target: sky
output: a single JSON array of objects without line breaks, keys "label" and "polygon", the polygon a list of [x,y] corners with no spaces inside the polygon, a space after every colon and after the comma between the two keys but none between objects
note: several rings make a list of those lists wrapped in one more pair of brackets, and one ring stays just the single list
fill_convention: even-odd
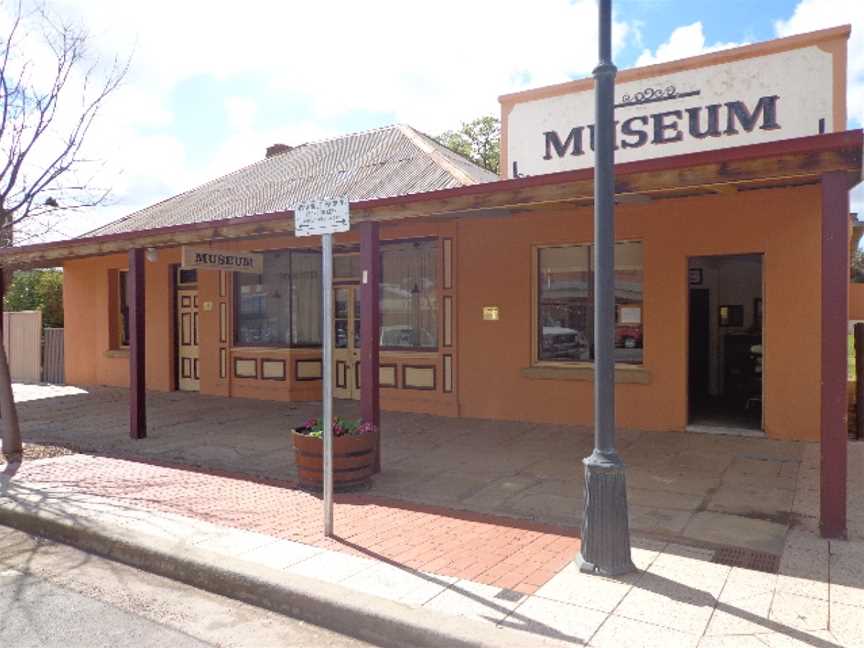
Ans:
[{"label": "sky", "polygon": [[[499,94],[589,76],[596,62],[596,0],[437,0],[433,3],[380,0],[347,1],[319,0],[246,0],[242,3],[192,0],[52,0],[56,11],[87,26],[92,54],[107,61],[116,55],[132,58],[126,82],[103,109],[86,145],[89,158],[100,161],[99,182],[113,189],[109,205],[65,216],[48,238],[72,237],[262,158],[267,146],[280,141],[292,145],[396,123],[407,123],[433,136],[482,114],[497,114]],[[614,60],[619,69],[685,57],[719,49],[846,23],[853,27],[849,48],[849,128],[859,128],[864,120],[864,0],[613,0]],[[864,192],[853,195],[853,208],[864,212]]]}]

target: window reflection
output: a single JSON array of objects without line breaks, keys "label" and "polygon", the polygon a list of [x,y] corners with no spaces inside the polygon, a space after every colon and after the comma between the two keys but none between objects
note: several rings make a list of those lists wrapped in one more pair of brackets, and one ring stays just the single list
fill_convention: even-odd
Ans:
[{"label": "window reflection", "polygon": [[[552,361],[593,361],[594,355],[593,248],[589,245],[548,247],[540,249],[538,256],[538,359]],[[642,242],[617,242],[615,249],[615,361],[621,363],[642,364],[643,358],[642,290]]]}]

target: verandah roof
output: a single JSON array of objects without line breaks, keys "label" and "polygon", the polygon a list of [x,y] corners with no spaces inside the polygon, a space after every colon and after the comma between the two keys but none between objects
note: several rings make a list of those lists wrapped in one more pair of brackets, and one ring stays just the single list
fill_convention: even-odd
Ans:
[{"label": "verandah roof", "polygon": [[[688,196],[727,194],[745,190],[816,184],[826,172],[839,171],[847,173],[849,190],[861,182],[864,130],[848,131],[641,161],[616,165],[616,194],[620,202],[642,202]],[[549,205],[587,206],[593,202],[593,169],[578,170],[388,197],[352,201],[352,222],[475,217],[530,210]],[[217,220],[154,228],[142,231],[104,233],[71,240],[0,249],[0,267],[13,268],[56,266],[64,260],[116,253],[139,247],[170,247],[195,243],[289,235],[293,234],[293,211],[286,210],[272,213],[258,213],[232,218],[225,215]]]}]

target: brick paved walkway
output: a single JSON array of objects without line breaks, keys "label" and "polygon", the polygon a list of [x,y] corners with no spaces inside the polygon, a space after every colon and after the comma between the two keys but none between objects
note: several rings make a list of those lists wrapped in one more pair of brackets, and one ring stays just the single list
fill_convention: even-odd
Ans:
[{"label": "brick paved walkway", "polygon": [[[382,452],[384,471],[375,478],[368,495],[416,504],[444,507],[565,527],[579,528],[585,482],[581,462],[593,450],[593,435],[588,428],[446,417],[382,411]],[[618,449],[626,465],[631,530],[642,534],[738,546],[778,555],[792,520],[817,516],[816,472],[801,471],[802,459],[818,452],[818,445],[730,436],[618,430]],[[24,440],[63,446],[77,451],[176,466],[192,466],[267,479],[290,480],[295,478],[290,429],[320,412],[320,403],[282,403],[177,392],[148,392],[148,438],[134,441],[128,437],[128,390],[15,384],[14,388]],[[356,401],[339,401],[335,405],[338,415],[357,417]],[[864,527],[849,526],[852,536],[864,538]],[[850,493],[850,509],[864,502]]]},{"label": "brick paved walkway", "polygon": [[510,519],[420,505],[357,494],[338,494],[335,499],[335,529],[339,539],[322,538],[323,515],[321,497],[292,487],[290,482],[255,481],[119,459],[74,455],[24,464],[15,479],[44,487],[59,486],[82,494],[106,497],[133,506],[200,519],[208,522],[380,560],[404,567],[469,580],[531,595],[569,563],[578,553],[579,543],[572,530]]}]

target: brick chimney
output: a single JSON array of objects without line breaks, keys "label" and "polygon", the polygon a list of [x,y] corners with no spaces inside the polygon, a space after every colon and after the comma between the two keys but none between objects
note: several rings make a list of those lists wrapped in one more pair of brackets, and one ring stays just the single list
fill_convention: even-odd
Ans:
[{"label": "brick chimney", "polygon": [[267,147],[265,157],[270,158],[291,151],[294,147],[289,145],[280,143],[277,143]]}]

